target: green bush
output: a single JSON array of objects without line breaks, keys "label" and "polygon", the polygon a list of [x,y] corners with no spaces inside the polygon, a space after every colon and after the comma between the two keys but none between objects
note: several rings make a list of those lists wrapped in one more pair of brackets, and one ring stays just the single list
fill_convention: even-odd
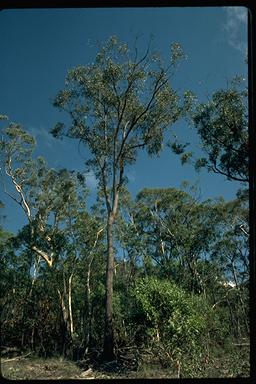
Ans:
[{"label": "green bush", "polygon": [[138,278],[132,290],[133,302],[132,319],[135,338],[140,347],[150,347],[156,359],[164,366],[174,366],[178,361],[182,362],[183,357],[190,356],[190,359],[199,361],[202,357],[205,346],[204,339],[208,331],[207,324],[209,312],[209,308],[203,299],[196,295],[190,295],[172,282],[167,280],[161,280],[154,277]]},{"label": "green bush", "polygon": [[153,277],[138,279],[137,280],[133,289],[135,307],[134,312],[135,317],[143,323],[148,326],[150,336],[160,339],[167,339],[175,345],[180,346],[185,343],[192,342],[196,342],[198,335],[202,333],[206,328],[206,304],[197,296],[188,294],[172,282],[165,280],[160,280]]}]

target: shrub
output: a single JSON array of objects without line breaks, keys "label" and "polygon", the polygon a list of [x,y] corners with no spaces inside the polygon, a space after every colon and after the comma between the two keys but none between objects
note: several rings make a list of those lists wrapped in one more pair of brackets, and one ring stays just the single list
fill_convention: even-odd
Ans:
[{"label": "shrub", "polygon": [[136,334],[134,339],[142,345],[149,346],[154,352],[155,357],[159,356],[162,365],[172,362],[182,361],[182,356],[189,356],[194,359],[200,359],[202,355],[202,350],[204,346],[203,338],[206,334],[207,330],[207,320],[209,308],[203,299],[196,295],[190,295],[172,282],[167,280],[161,280],[154,277],[138,278],[132,291],[134,304],[132,314],[132,320]]}]

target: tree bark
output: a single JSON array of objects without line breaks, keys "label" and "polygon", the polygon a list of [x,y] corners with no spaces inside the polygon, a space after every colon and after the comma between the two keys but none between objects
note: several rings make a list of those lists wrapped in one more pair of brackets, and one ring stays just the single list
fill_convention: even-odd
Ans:
[{"label": "tree bark", "polygon": [[92,316],[91,297],[90,277],[91,275],[91,264],[93,259],[91,259],[89,263],[88,268],[86,282],[86,292],[87,312],[87,322],[85,340],[85,346],[86,346],[85,350],[85,354],[87,354],[89,350],[91,335],[91,330]]},{"label": "tree bark", "polygon": [[108,212],[107,231],[107,256],[106,279],[106,284],[105,307],[105,328],[104,337],[103,356],[104,360],[108,361],[112,361],[115,357],[114,352],[114,343],[113,320],[113,283],[114,261],[113,236],[113,229],[114,217],[113,212]]},{"label": "tree bark", "polygon": [[65,356],[66,355],[67,345],[69,343],[70,339],[70,328],[69,315],[68,310],[65,303],[65,298],[66,294],[64,292],[62,295],[59,289],[57,289],[58,294],[60,299],[60,303],[62,311],[64,325],[63,329],[63,333],[62,337],[63,337],[62,343],[63,341],[62,352],[63,356]]},{"label": "tree bark", "polygon": [[72,303],[72,283],[73,273],[72,273],[69,278],[68,287],[68,303],[69,309],[70,331],[70,335],[73,342],[74,336],[74,329],[73,320]]},{"label": "tree bark", "polygon": [[92,322],[92,313],[91,292],[91,268],[94,258],[95,254],[94,251],[98,242],[99,237],[100,233],[104,230],[105,226],[97,231],[95,242],[94,243],[89,255],[89,260],[86,278],[86,294],[87,314],[87,318],[86,322],[87,326],[85,326],[85,320],[83,325],[83,329],[85,329],[85,335],[84,339],[82,343],[83,344],[85,339],[85,349],[84,356],[88,353],[90,345],[91,336]]},{"label": "tree bark", "polygon": [[[248,316],[246,313],[245,305],[244,300],[243,300],[241,295],[242,295],[241,289],[238,282],[236,269],[233,259],[232,262],[232,272],[233,276],[236,286],[236,288],[238,292],[238,299],[241,305],[241,309],[243,314],[243,319],[245,326],[247,334],[249,334],[250,331],[248,321]],[[239,317],[238,313],[237,315],[237,321],[239,326],[240,326]]]}]

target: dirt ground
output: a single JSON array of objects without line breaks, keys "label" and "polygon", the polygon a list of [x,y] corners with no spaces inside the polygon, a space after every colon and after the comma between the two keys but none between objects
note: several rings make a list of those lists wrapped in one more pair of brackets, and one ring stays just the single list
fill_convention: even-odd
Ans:
[{"label": "dirt ground", "polygon": [[[160,364],[151,360],[139,365],[138,370],[123,369],[119,366],[103,364],[93,365],[89,365],[87,361],[80,361],[76,363],[72,361],[61,358],[41,358],[35,357],[29,354],[12,357],[2,357],[0,366],[1,370],[1,376],[7,379],[14,380],[63,380],[82,379],[80,380],[93,379],[170,379],[182,377],[174,367],[163,368]],[[219,357],[213,361],[209,362],[209,366],[204,367],[198,372],[200,377],[208,378],[241,377],[249,377],[249,357],[246,355],[238,361],[229,356],[229,360],[223,357]],[[187,377],[195,377],[189,375]]]},{"label": "dirt ground", "polygon": [[65,361],[62,361],[55,359],[46,360],[40,359],[20,358],[15,358],[8,359],[2,358],[1,361],[1,374],[4,378],[17,380],[21,379],[25,379],[29,380],[34,379],[58,379],[77,378],[81,373],[78,367]]},{"label": "dirt ground", "polygon": [[7,379],[16,380],[24,380],[43,379],[48,380],[55,379],[53,380],[66,379],[120,379],[129,378],[133,379],[144,378],[172,378],[167,372],[154,372],[154,376],[150,370],[146,372],[112,373],[98,371],[91,368],[83,369],[79,368],[74,362],[69,361],[59,358],[54,358],[48,359],[28,357],[17,357],[13,358],[1,358],[1,376]]}]

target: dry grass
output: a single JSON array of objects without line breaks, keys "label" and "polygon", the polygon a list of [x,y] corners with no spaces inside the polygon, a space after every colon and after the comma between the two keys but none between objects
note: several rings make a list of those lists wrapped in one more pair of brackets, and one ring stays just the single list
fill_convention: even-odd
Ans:
[{"label": "dry grass", "polygon": [[47,359],[28,357],[18,357],[10,359],[1,358],[1,374],[4,378],[14,380],[36,380],[40,379],[49,380],[53,379],[57,380],[62,379],[99,379],[130,378],[134,379],[143,378],[171,378],[167,371],[159,370],[159,371],[148,369],[144,369],[139,372],[129,372],[125,373],[107,372],[96,370],[91,368],[84,370],[80,368],[73,362],[59,358],[51,358]]},{"label": "dry grass", "polygon": [[52,379],[66,379],[77,378],[81,374],[81,370],[73,363],[68,361],[63,360],[54,358],[50,359],[30,358],[17,358],[13,359],[1,359],[1,373],[3,377],[7,379],[18,380],[24,380],[43,379],[47,380]]},{"label": "dry grass", "polygon": [[[139,364],[137,371],[125,370],[112,368],[106,365],[102,364],[91,366],[87,364],[79,365],[74,362],[60,358],[41,358],[23,355],[12,358],[1,358],[1,374],[4,378],[14,380],[25,380],[42,379],[46,380],[73,379],[80,379],[82,380],[89,379],[146,379],[164,378],[170,379],[178,377],[177,369],[168,365],[164,368],[157,360],[155,356],[149,360],[144,357],[143,363]],[[227,357],[224,353],[217,355],[206,363],[197,368],[192,365],[187,367],[183,366],[181,370],[181,377],[205,377],[203,378],[245,377],[249,377],[249,351],[239,352],[241,353],[229,353]]]}]

